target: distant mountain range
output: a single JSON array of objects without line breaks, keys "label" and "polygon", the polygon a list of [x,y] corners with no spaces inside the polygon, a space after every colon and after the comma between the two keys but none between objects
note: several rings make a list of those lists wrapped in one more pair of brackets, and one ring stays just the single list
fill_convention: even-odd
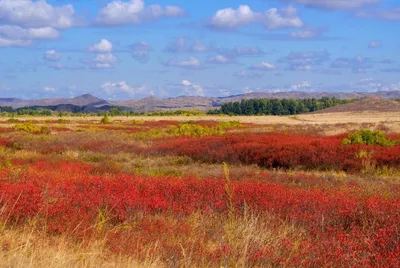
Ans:
[{"label": "distant mountain range", "polygon": [[220,107],[222,103],[239,101],[243,99],[278,98],[310,98],[335,97],[340,99],[369,97],[374,96],[386,99],[400,99],[400,91],[382,91],[380,92],[290,92],[268,93],[258,92],[222,97],[182,96],[162,99],[152,96],[136,100],[108,101],[98,98],[90,94],[86,94],[72,98],[52,98],[32,100],[25,100],[14,98],[0,98],[0,106],[6,106],[14,108],[30,107],[35,108],[47,108],[55,111],[88,112],[95,112],[103,110],[107,110],[113,107],[120,107],[125,110],[131,110],[141,112],[164,110],[191,109],[207,110]]}]

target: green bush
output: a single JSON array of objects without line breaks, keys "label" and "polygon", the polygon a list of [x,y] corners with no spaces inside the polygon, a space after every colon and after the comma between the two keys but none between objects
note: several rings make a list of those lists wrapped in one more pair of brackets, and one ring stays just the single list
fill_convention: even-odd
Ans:
[{"label": "green bush", "polygon": [[104,115],[104,116],[100,121],[101,124],[107,124],[111,122],[110,117],[109,119],[108,115]]},{"label": "green bush", "polygon": [[60,118],[56,121],[59,123],[68,123],[71,121],[66,119]]},{"label": "green bush", "polygon": [[348,137],[343,140],[342,143],[346,145],[354,145],[358,144],[365,145],[372,145],[389,146],[393,146],[400,142],[399,140],[391,140],[386,138],[386,134],[384,132],[379,130],[373,131],[367,129],[364,129],[357,131],[348,135]]},{"label": "green bush", "polygon": [[145,124],[145,121],[143,120],[132,120],[132,122],[131,120],[132,124],[137,125],[141,125]]},{"label": "green bush", "polygon": [[15,130],[20,131],[24,131],[29,133],[40,134],[50,134],[50,130],[48,126],[40,126],[30,123],[25,123],[23,124],[18,124],[13,127]]}]

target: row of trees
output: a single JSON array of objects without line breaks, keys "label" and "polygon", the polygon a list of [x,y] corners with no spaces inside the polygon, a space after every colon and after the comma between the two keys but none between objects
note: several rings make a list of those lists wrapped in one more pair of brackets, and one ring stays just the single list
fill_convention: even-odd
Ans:
[{"label": "row of trees", "polygon": [[23,115],[42,116],[49,116],[53,114],[53,111],[50,109],[39,109],[23,108],[13,109],[12,107],[4,106],[5,107],[0,106],[0,113],[3,115]]},{"label": "row of trees", "polygon": [[164,111],[142,112],[138,112],[124,109],[120,107],[113,107],[109,109],[105,110],[101,110],[96,112],[74,111],[55,111],[51,109],[39,108],[17,108],[15,109],[11,107],[0,106],[0,116],[17,116],[21,115],[40,116],[50,116],[55,115],[60,117],[67,116],[106,116],[104,115],[113,116],[172,116],[176,115],[193,116],[204,115],[207,113],[197,110],[178,110]]},{"label": "row of trees", "polygon": [[314,98],[300,99],[254,99],[242,100],[239,102],[231,102],[223,104],[220,109],[210,110],[207,114],[217,114],[240,115],[292,115],[315,111],[327,108],[341,104],[346,104],[355,101],[355,99],[350,99],[342,100],[332,97],[323,97],[319,99]]}]

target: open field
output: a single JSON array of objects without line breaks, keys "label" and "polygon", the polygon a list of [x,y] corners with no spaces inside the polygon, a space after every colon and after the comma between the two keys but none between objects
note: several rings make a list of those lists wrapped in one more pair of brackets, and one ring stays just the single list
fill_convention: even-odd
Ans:
[{"label": "open field", "polygon": [[[193,121],[222,121],[226,122],[233,121],[238,121],[244,123],[273,126],[276,125],[297,126],[301,125],[306,126],[321,126],[325,127],[332,132],[337,133],[348,131],[346,128],[351,126],[355,129],[365,127],[384,129],[390,132],[400,132],[400,112],[338,112],[340,113],[304,114],[293,116],[214,116],[210,115],[206,116],[139,116],[127,117],[117,116],[112,118],[112,121],[124,123],[134,120],[155,121],[176,121],[180,122]],[[91,123],[98,123],[102,117],[84,116],[86,117],[64,117],[68,125],[74,127],[78,122]],[[20,116],[17,118],[22,121],[53,121],[56,123],[59,117],[42,117]],[[0,123],[6,126],[11,126],[14,124],[7,118],[0,118]]]},{"label": "open field", "polygon": [[[299,267],[400,267],[400,142],[400,113],[335,113],[276,117],[270,116],[238,117],[223,116],[135,117],[110,117],[110,122],[100,123],[100,117],[32,117],[0,118],[0,267],[276,267],[280,266]],[[344,144],[349,133],[363,128],[384,130],[387,134],[386,145]]]}]

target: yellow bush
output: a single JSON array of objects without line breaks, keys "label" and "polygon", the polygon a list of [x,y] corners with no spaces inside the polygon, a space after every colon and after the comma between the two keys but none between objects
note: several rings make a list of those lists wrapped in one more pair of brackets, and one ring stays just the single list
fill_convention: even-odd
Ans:
[{"label": "yellow bush", "polygon": [[23,123],[25,124],[20,124],[14,125],[14,127],[13,128],[18,131],[24,131],[29,133],[40,134],[49,134],[50,132],[50,130],[48,126],[40,126],[30,123]]}]

